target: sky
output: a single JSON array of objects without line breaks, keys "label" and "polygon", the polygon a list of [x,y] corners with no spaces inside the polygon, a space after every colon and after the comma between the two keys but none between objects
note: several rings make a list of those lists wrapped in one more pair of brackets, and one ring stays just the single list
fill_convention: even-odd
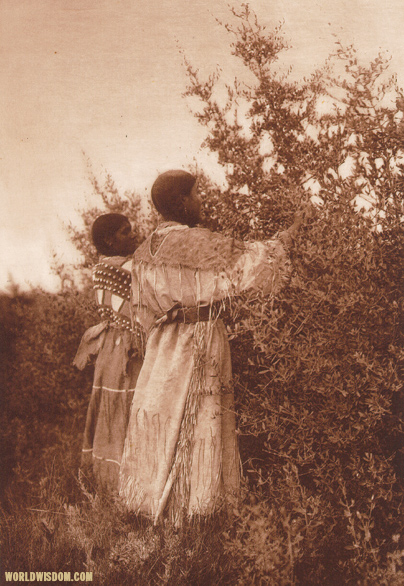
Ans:
[{"label": "sky", "polygon": [[[79,222],[79,211],[94,202],[87,164],[100,181],[109,172],[121,192],[130,189],[147,197],[157,173],[170,168],[186,168],[196,162],[215,177],[216,165],[201,149],[204,132],[195,119],[183,94],[187,84],[182,53],[206,76],[220,66],[228,80],[240,74],[240,64],[230,53],[230,36],[217,20],[230,23],[232,18],[227,1],[216,0],[33,0],[0,0],[0,195],[2,212],[0,216],[0,291],[14,282],[24,288],[39,285],[54,291],[59,283],[50,270],[52,253],[56,252],[63,262],[73,262],[75,255],[63,226],[70,221]],[[256,12],[261,23],[271,26],[283,21],[283,30],[292,47],[285,56],[285,66],[292,65],[295,78],[307,75],[323,63],[338,39],[345,43],[354,43],[361,57],[370,60],[381,50],[389,53],[400,84],[404,86],[404,46],[401,39],[404,26],[404,3],[397,0],[250,0],[250,7]],[[233,1],[232,5],[238,9],[241,2]]]}]

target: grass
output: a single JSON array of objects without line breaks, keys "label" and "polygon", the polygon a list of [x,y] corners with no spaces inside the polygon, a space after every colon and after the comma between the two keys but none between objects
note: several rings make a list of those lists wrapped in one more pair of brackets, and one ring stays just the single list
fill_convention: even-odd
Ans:
[{"label": "grass", "polygon": [[[240,408],[240,424],[248,427],[243,420],[249,413],[253,424],[249,432],[240,436],[246,476],[240,502],[230,510],[206,519],[193,519],[177,530],[168,523],[154,527],[149,520],[128,512],[121,502],[96,491],[92,479],[79,474],[79,461],[92,368],[76,374],[70,363],[84,325],[77,322],[75,298],[70,304],[58,298],[39,297],[29,301],[14,300],[16,323],[5,324],[6,337],[0,348],[5,366],[3,402],[0,412],[1,473],[0,512],[1,580],[5,572],[92,572],[95,585],[249,586],[343,586],[402,586],[404,582],[404,538],[402,485],[392,472],[391,459],[378,452],[360,457],[343,452],[337,457],[327,457],[323,443],[315,446],[321,466],[304,469],[293,464],[292,449],[309,447],[318,430],[310,423],[309,410],[300,409],[305,418],[298,419],[292,412],[299,404],[286,408],[282,402],[277,410],[252,384],[250,375],[252,403]],[[288,443],[281,449],[286,458],[274,458],[276,442],[283,439]],[[268,437],[268,429],[271,433],[271,452],[259,441]],[[296,427],[282,427],[283,416]],[[49,340],[54,344],[44,358],[43,353]],[[396,419],[391,419],[391,429],[400,431]],[[258,430],[258,422],[265,423],[267,431]],[[14,316],[9,307],[4,316]],[[284,387],[278,397],[286,397]],[[356,410],[351,417],[356,425]],[[48,332],[51,323],[56,332]]]},{"label": "grass", "polygon": [[1,524],[2,579],[5,571],[93,572],[94,584],[111,586],[169,584],[178,585],[201,584],[237,584],[230,556],[223,546],[226,539],[223,535],[231,520],[225,516],[190,522],[177,530],[167,523],[155,528],[149,520],[128,512],[119,500],[96,491],[91,478],[84,477],[78,470],[78,462],[81,446],[81,427],[85,421],[78,419],[47,427],[48,441],[35,446],[34,433],[28,433],[20,439],[25,444],[31,441],[31,449],[21,454],[3,494],[1,509]]},{"label": "grass", "polygon": [[257,493],[245,491],[243,502],[229,514],[222,513],[210,518],[190,521],[178,529],[166,522],[155,528],[149,520],[128,512],[121,502],[95,490],[92,479],[78,473],[82,418],[77,418],[68,425],[58,423],[48,429],[49,443],[21,455],[3,496],[1,511],[1,544],[3,565],[2,578],[5,571],[93,572],[93,584],[110,586],[157,585],[188,586],[237,585],[342,584],[356,584],[398,586],[404,583],[404,574],[402,570],[403,552],[389,555],[387,564],[381,565],[376,551],[372,553],[376,563],[365,562],[361,578],[345,580],[337,567],[322,568],[317,578],[307,581],[303,572],[305,552],[315,549],[301,517],[282,508],[276,500],[260,499]]}]

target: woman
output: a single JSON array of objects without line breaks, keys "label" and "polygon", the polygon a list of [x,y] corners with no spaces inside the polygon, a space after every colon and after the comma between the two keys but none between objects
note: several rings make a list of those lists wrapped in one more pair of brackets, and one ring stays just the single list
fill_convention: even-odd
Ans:
[{"label": "woman", "polygon": [[[227,300],[247,289],[262,289],[268,294],[276,294],[288,277],[289,263],[285,248],[279,238],[263,243],[243,243],[198,227],[201,206],[195,177],[185,171],[169,171],[159,176],[152,187],[152,200],[165,221],[137,250],[134,256],[132,280],[132,300],[137,312],[155,316],[152,321],[141,320],[148,332],[144,363],[138,381],[132,405],[120,474],[120,494],[131,509],[154,517],[155,523],[165,512],[177,525],[184,515],[210,514],[227,498],[238,493],[240,478],[239,454],[236,439],[230,351],[225,329],[219,314]],[[282,236],[284,240],[290,239],[299,222]]]},{"label": "woman", "polygon": [[91,355],[97,355],[92,392],[87,412],[82,453],[82,468],[92,468],[98,485],[109,491],[117,491],[120,466],[130,407],[137,379],[142,363],[142,331],[139,325],[132,327],[130,304],[131,264],[131,256],[135,250],[135,238],[128,219],[120,214],[106,214],[97,218],[92,227],[92,238],[97,251],[102,255],[99,263],[93,268],[92,277],[98,310],[103,320],[100,324],[89,329],[84,335],[73,364],[82,370]]}]

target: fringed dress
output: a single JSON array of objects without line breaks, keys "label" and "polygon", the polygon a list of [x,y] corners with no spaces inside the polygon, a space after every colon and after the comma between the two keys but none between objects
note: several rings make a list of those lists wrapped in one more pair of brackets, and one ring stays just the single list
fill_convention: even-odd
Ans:
[{"label": "fringed dress", "polygon": [[108,491],[117,491],[120,467],[130,408],[137,379],[142,363],[142,331],[140,327],[132,327],[130,303],[131,259],[120,257],[103,257],[100,263],[94,267],[92,275],[96,301],[99,312],[104,321],[85,332],[75,359],[74,364],[81,369],[86,365],[90,356],[97,355],[92,391],[87,412],[84,434],[81,465],[83,469],[92,469],[98,485]]},{"label": "fringed dress", "polygon": [[192,228],[171,222],[162,224],[135,252],[132,279],[132,302],[139,318],[148,332],[144,362],[137,384],[131,410],[120,473],[120,494],[130,509],[151,516],[155,522],[164,514],[176,524],[180,523],[184,515],[208,515],[239,492],[240,464],[236,433],[230,350],[225,327],[219,315],[226,301],[245,290],[260,289],[269,294],[276,293],[288,277],[289,262],[286,250],[279,239],[261,243],[245,243],[199,228]]}]

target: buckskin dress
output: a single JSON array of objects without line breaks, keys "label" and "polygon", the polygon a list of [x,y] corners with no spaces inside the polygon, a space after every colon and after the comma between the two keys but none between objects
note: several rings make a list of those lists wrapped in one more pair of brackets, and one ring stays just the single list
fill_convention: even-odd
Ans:
[{"label": "buckskin dress", "polygon": [[224,304],[234,296],[250,289],[261,289],[267,294],[276,294],[288,278],[290,265],[286,249],[279,238],[264,242],[244,243],[201,228],[192,228],[172,222],[161,225],[135,252],[132,270],[132,303],[148,334],[143,366],[139,376],[132,404],[120,472],[120,495],[131,510],[152,517],[156,523],[163,514],[177,524],[187,515],[207,515],[238,493],[240,480],[240,463],[236,433],[230,350],[225,327],[219,315]]},{"label": "buckskin dress", "polygon": [[95,367],[92,391],[87,412],[84,433],[81,468],[91,467],[98,485],[108,491],[117,491],[120,467],[130,408],[137,379],[142,363],[142,329],[138,326],[132,326],[130,303],[131,259],[116,256],[103,258],[93,269],[92,276],[97,306],[103,322],[87,330],[83,337],[74,361],[75,365],[82,370],[92,355],[97,355]]}]

